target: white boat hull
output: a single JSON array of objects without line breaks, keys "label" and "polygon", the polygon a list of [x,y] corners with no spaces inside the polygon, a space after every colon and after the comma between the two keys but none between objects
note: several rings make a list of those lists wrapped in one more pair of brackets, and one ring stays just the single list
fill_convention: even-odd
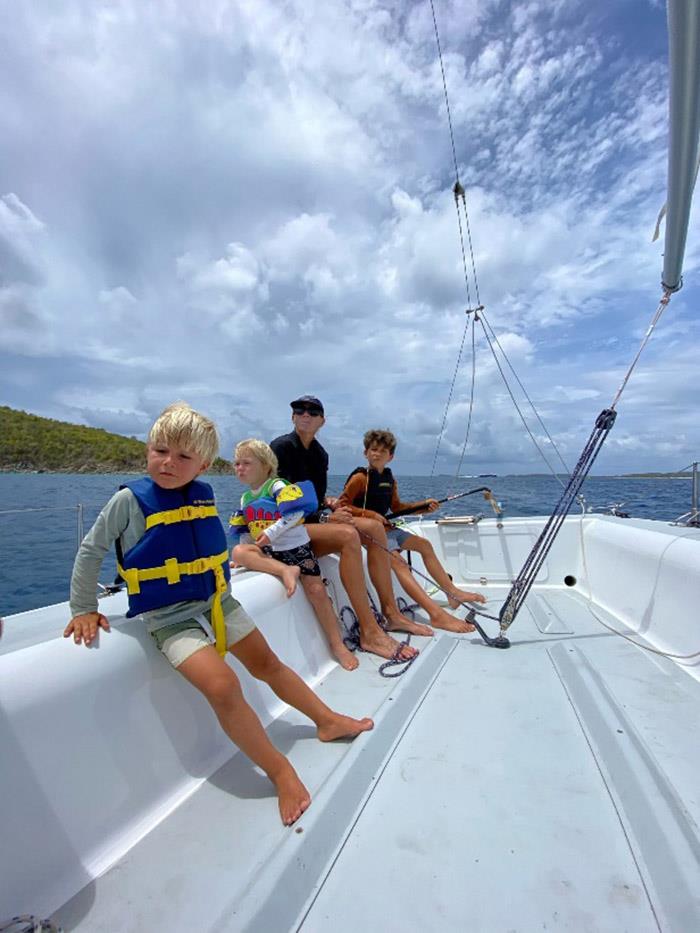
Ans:
[{"label": "white boat hull", "polygon": [[[0,806],[5,843],[0,853],[0,919],[25,912],[56,917],[68,930],[355,930],[364,923],[378,929],[465,929],[686,930],[700,928],[700,750],[700,659],[670,660],[611,633],[605,625],[662,652],[684,655],[700,651],[700,531],[646,521],[590,517],[568,519],[510,633],[510,651],[487,649],[476,635],[420,639],[422,655],[405,676],[391,682],[377,676],[378,660],[364,654],[359,672],[346,673],[333,663],[302,592],[287,600],[278,581],[248,572],[234,579],[234,593],[255,618],[272,647],[337,709],[376,718],[376,729],[351,744],[321,745],[300,716],[282,706],[266,687],[241,674],[247,696],[313,792],[313,804],[294,830],[282,828],[271,787],[227,741],[204,700],[169,668],[137,620],[125,620],[123,594],[100,603],[114,627],[94,649],[78,648],[61,637],[69,613],[65,604],[8,618],[0,645],[0,745],[3,756]],[[421,522],[412,527],[432,540],[458,585],[484,592],[495,615],[542,525],[542,518],[470,524]],[[334,558],[322,561],[338,609],[347,604]]]}]

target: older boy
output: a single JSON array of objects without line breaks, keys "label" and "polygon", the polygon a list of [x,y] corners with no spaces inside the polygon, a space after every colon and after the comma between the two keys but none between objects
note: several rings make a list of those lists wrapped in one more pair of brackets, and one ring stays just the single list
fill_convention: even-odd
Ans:
[{"label": "older boy", "polygon": [[388,635],[378,624],[368,600],[363,569],[360,531],[379,543],[379,547],[370,543],[367,562],[370,575],[379,596],[382,614],[390,631],[406,631],[420,635],[432,635],[432,630],[403,616],[397,606],[393,591],[389,561],[386,551],[386,536],[382,525],[370,519],[354,519],[349,509],[337,506],[336,499],[326,499],[329,456],[315,436],[325,423],[323,405],[316,396],[304,395],[291,402],[293,431],[274,439],[270,445],[279,462],[278,475],[291,482],[310,480],[314,484],[319,504],[333,510],[307,517],[306,525],[316,557],[339,551],[341,579],[358,619],[361,648],[382,657],[406,660],[416,654],[416,650],[407,645],[401,645]]},{"label": "older boy", "polygon": [[338,501],[340,505],[349,509],[354,516],[372,517],[385,524],[389,548],[392,552],[392,566],[402,586],[409,596],[428,612],[431,625],[454,632],[464,633],[474,631],[474,626],[451,615],[431,599],[414,578],[407,564],[399,555],[400,550],[410,550],[420,553],[428,573],[447,596],[450,607],[454,609],[466,602],[486,602],[481,594],[457,590],[439,561],[430,542],[426,539],[391,525],[385,517],[390,511],[395,512],[402,509],[423,507],[419,511],[433,512],[439,507],[435,499],[401,503],[398,493],[398,485],[388,465],[392,461],[397,444],[395,436],[388,430],[369,430],[364,435],[364,452],[369,467],[358,467],[349,477]]},{"label": "older boy", "polygon": [[[141,615],[158,649],[178,671],[207,698],[229,738],[265,772],[276,787],[282,821],[288,826],[297,820],[310,804],[310,796],[288,760],[271,744],[255,712],[244,699],[237,676],[221,656],[228,650],[239,659],[253,676],[267,683],[279,697],[314,720],[322,742],[372,729],[371,719],[356,720],[337,714],[320,701],[301,679],[275,656],[254,623],[230,593],[228,549],[210,486],[197,478],[206,471],[219,450],[215,424],[183,403],[175,403],[161,414],[150,431],[147,449],[147,477],[122,487],[105,506],[81,546],[75,562],[71,584],[71,609],[73,616],[63,635],[89,647],[100,628],[109,631],[109,621],[97,610],[96,589],[101,563],[113,543],[117,545],[118,571],[127,584],[130,616]],[[203,614],[213,626],[217,642],[215,649],[200,618]]]}]

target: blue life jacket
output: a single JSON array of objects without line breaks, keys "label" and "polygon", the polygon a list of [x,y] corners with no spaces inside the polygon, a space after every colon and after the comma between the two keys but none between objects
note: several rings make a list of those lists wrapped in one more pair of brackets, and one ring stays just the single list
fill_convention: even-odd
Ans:
[{"label": "blue life jacket", "polygon": [[230,568],[226,537],[217,513],[212,487],[196,479],[182,489],[168,490],[160,487],[149,478],[144,478],[125,485],[135,496],[146,520],[146,534],[124,554],[118,554],[118,573],[127,583],[129,604],[128,617],[183,601],[206,601],[216,593],[217,597],[212,607],[212,621],[217,640],[217,648],[222,655],[226,649],[221,597],[229,591]]}]

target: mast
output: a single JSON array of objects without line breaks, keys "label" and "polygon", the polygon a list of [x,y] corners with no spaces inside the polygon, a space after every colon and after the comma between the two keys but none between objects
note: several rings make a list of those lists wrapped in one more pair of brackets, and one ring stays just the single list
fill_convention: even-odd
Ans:
[{"label": "mast", "polygon": [[682,269],[693,190],[697,171],[698,141],[700,134],[700,4],[695,0],[668,0],[669,60],[669,143],[667,208],[662,286],[670,292],[676,292],[682,285]]}]

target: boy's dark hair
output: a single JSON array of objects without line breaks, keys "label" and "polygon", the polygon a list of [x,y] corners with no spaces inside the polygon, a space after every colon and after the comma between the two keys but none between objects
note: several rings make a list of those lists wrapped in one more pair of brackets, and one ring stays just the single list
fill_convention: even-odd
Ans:
[{"label": "boy's dark hair", "polygon": [[397,445],[397,440],[393,433],[388,430],[373,429],[366,432],[363,439],[364,445],[364,449],[368,450],[371,445],[375,445],[387,448],[393,456]]}]

